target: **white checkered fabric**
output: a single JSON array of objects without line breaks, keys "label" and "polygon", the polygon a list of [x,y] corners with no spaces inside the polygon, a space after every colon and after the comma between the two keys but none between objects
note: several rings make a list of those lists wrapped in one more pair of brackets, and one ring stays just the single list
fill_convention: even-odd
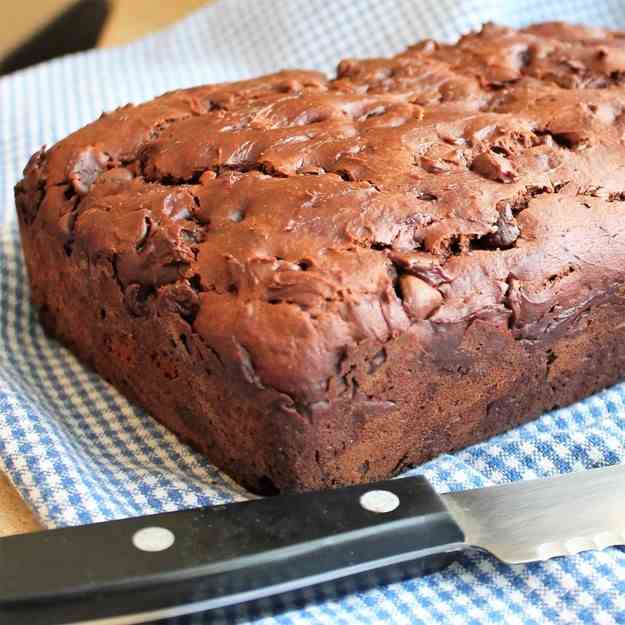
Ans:
[{"label": "white checkered fabric", "polygon": [[[489,20],[514,25],[547,19],[564,19],[625,29],[625,4],[620,0],[402,0],[300,0],[224,0],[204,9],[170,29],[124,47],[69,56],[0,79],[0,224],[0,354],[0,465],[47,526],[64,526],[227,501],[246,497],[245,492],[81,364],[68,351],[44,335],[31,308],[16,229],[12,188],[30,154],[43,144],[49,145],[107,110],[130,101],[141,101],[172,88],[248,77],[286,67],[305,67],[331,71],[340,57],[387,55],[423,37],[450,39]],[[197,615],[176,620],[176,624],[238,622],[329,625],[445,623],[460,624],[625,623],[625,554],[619,547],[535,565],[510,567],[484,555],[467,556],[443,572],[411,581],[390,583],[368,591],[356,589],[350,580],[302,593],[298,600],[271,599],[254,608],[242,607],[237,614]],[[549,475],[616,463],[625,460],[625,383],[568,408],[553,412],[526,426],[453,455],[442,456],[419,468],[442,491]]]}]

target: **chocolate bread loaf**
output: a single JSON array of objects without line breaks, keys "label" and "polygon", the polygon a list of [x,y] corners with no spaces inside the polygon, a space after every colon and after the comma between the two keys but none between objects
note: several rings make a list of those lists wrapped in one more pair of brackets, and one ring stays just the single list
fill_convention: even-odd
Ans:
[{"label": "chocolate bread loaf", "polygon": [[342,60],[334,80],[312,71],[286,71],[253,80],[174,91],[139,106],[128,105],[106,115],[31,158],[16,189],[16,203],[33,299],[47,328],[89,365],[240,482],[260,492],[311,489],[383,478],[438,454],[471,444],[613,383],[625,374],[625,34],[552,23],[518,30],[489,25],[451,45],[425,41],[390,59]]}]

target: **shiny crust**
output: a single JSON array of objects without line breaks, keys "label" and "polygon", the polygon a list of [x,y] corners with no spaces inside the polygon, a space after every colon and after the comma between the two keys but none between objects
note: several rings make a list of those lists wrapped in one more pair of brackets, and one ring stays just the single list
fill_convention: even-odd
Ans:
[{"label": "shiny crust", "polygon": [[[562,24],[542,24],[520,31],[489,25],[449,46],[426,40],[391,59],[343,60],[332,81],[317,72],[287,71],[253,80],[172,92],[145,104],[118,109],[32,157],[15,192],[33,295],[52,329],[98,369],[231,473],[257,488],[300,489],[381,477],[408,464],[473,441],[615,380],[623,373],[620,354],[603,377],[547,397],[544,376],[555,343],[569,344],[586,328],[578,348],[594,355],[605,329],[592,330],[585,325],[595,314],[608,326],[622,309],[619,291],[625,272],[625,35]],[[192,364],[199,384],[221,389],[211,404],[189,398],[191,408],[167,407],[156,389],[164,379],[124,383],[94,355],[105,346],[86,339],[66,309],[76,305],[71,299],[56,307],[44,258],[76,276],[76,288],[104,279],[91,331],[124,327],[121,336],[145,336],[134,349],[150,351],[159,326],[176,323],[175,342],[183,335],[187,353],[173,378],[188,376]],[[484,362],[477,351],[460,363],[438,395],[420,389],[443,384],[441,369],[460,358],[467,340],[483,343],[501,348],[505,375],[492,370],[465,404],[454,399]],[[226,431],[224,419],[245,429],[253,419],[265,425],[254,450]],[[381,463],[372,441],[383,442],[371,425],[396,424],[388,459]],[[223,405],[227,383],[236,390],[238,414]],[[438,405],[439,415],[414,405],[419,394]],[[544,394],[516,415],[526,392]],[[131,354],[115,367],[139,368],[139,356]],[[403,446],[394,437],[411,429],[420,433]],[[524,390],[519,378],[534,375],[544,381]],[[451,426],[469,406],[477,411],[466,423]],[[517,397],[517,408],[492,409],[511,396]],[[238,457],[237,446],[248,449],[249,458]],[[393,388],[393,379],[401,378],[404,388]],[[428,427],[447,432],[441,440]],[[171,415],[182,408],[185,419]]]}]

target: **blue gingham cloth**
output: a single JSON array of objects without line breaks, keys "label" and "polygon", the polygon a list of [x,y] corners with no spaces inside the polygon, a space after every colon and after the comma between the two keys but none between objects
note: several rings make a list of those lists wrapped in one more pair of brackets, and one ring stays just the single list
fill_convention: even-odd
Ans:
[{"label": "blue gingham cloth", "polygon": [[[78,362],[67,350],[45,336],[30,305],[15,221],[12,188],[30,154],[44,143],[49,145],[107,110],[130,101],[138,102],[173,88],[248,77],[286,67],[313,67],[331,72],[340,57],[388,55],[425,36],[449,40],[487,20],[514,25],[548,19],[564,19],[625,29],[625,6],[621,0],[484,0],[324,1],[225,0],[206,8],[168,30],[121,48],[88,52],[56,60],[0,79],[0,223],[0,370],[0,466],[47,527],[71,525],[234,500],[247,497],[244,491]],[[328,625],[446,623],[463,624],[625,623],[625,554],[618,548],[526,566],[508,567],[485,555],[470,556],[429,577],[339,596],[333,586],[311,591],[314,602],[268,599],[259,607],[240,609],[237,622]],[[419,468],[441,492],[555,474],[625,461],[625,387],[623,383],[566,409],[555,411],[528,425],[455,454],[442,456]],[[229,622],[231,614],[186,616],[175,623]],[[337,586],[349,590],[349,580]]]}]

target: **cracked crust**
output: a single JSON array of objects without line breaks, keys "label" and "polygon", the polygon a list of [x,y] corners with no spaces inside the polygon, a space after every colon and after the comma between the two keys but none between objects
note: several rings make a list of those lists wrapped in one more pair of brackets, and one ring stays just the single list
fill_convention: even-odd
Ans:
[{"label": "cracked crust", "polygon": [[[34,300],[48,326],[99,371],[232,474],[254,488],[301,489],[379,478],[440,452],[462,446],[617,380],[625,370],[620,349],[603,344],[621,314],[625,264],[625,37],[622,33],[551,23],[516,31],[491,24],[449,46],[427,40],[390,59],[342,60],[332,81],[317,72],[289,71],[247,81],[172,92],[147,103],[118,109],[32,157],[15,192]],[[584,364],[609,353],[601,374],[588,375]],[[553,363],[569,362],[557,380]]]}]

